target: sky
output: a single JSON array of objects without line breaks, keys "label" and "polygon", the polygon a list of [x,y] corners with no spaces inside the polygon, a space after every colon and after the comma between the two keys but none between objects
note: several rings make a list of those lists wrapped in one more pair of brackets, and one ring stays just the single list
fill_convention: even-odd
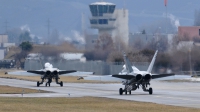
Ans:
[{"label": "sky", "polygon": [[[96,33],[96,31],[90,29],[89,23],[89,19],[91,16],[89,9],[89,4],[94,2],[101,1],[101,0],[0,0],[0,33],[4,33],[6,28],[4,27],[6,26],[5,22],[7,21],[8,30],[15,28],[21,28],[29,30],[31,33],[40,37],[46,37],[48,33],[47,34],[47,30],[48,18],[50,21],[50,31],[57,30],[62,37],[72,37],[78,34],[74,34],[81,31],[82,22],[81,21],[83,12],[85,15],[85,27],[89,33]],[[195,10],[199,10],[200,8],[199,3],[200,5],[200,0],[168,0],[167,9],[164,5],[164,0],[102,0],[107,2],[111,2],[115,4],[117,9],[125,8],[129,10],[129,31],[133,33],[139,31],[142,26],[156,24],[160,21],[164,21],[166,17],[166,12],[174,25],[189,26],[194,25],[194,14]]]}]

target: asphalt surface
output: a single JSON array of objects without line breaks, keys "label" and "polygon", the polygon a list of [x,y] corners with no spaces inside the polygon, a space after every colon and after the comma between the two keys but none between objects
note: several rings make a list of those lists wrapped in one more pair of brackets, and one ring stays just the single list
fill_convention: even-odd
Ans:
[{"label": "asphalt surface", "polygon": [[[24,88],[37,89],[38,93],[30,94],[23,94],[23,97],[81,97],[85,96],[102,97],[118,99],[137,101],[147,102],[151,102],[161,104],[171,105],[178,106],[189,107],[200,108],[200,83],[196,82],[197,83],[189,82],[177,82],[155,81],[151,81],[151,86],[153,89],[153,95],[149,95],[148,92],[143,92],[141,88],[138,90],[134,91],[133,90],[131,95],[119,95],[119,88],[123,88],[123,85],[119,83],[102,84],[86,83],[64,83],[64,87],[61,87],[53,82],[51,83],[51,87],[45,87],[45,84],[41,85],[40,87],[36,87],[36,82],[27,81],[12,79],[8,79],[0,78],[0,85],[5,85]],[[22,94],[0,94],[1,97],[22,97]],[[52,92],[53,93],[39,93],[39,92],[40,90],[44,90]]]}]

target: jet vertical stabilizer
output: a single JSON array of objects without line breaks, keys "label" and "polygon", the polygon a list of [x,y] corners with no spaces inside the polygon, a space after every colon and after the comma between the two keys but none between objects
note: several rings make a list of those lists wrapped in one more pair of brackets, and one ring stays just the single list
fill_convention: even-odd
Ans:
[{"label": "jet vertical stabilizer", "polygon": [[130,62],[129,59],[128,59],[126,54],[124,52],[124,59],[126,67],[126,68],[128,72],[129,73],[133,72],[133,70]]},{"label": "jet vertical stabilizer", "polygon": [[158,50],[157,50],[154,55],[152,60],[147,70],[147,72],[151,73],[151,72],[153,68],[153,66],[155,62]]}]

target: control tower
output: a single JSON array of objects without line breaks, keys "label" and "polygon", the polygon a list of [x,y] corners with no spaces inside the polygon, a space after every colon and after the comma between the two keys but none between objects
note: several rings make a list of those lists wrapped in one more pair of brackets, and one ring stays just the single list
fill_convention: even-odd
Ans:
[{"label": "control tower", "polygon": [[110,34],[112,37],[114,42],[118,41],[115,39],[120,38],[121,42],[122,40],[127,46],[128,44],[128,36],[129,32],[128,27],[128,10],[124,9],[116,9],[116,5],[112,3],[104,2],[94,2],[96,3],[92,3],[89,5],[92,17],[90,18],[90,22],[91,28],[96,29],[98,29],[99,36],[103,35],[104,34]]}]

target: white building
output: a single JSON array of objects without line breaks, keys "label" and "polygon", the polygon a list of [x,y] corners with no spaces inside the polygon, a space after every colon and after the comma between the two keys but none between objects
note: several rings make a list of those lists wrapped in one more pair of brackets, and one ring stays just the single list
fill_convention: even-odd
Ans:
[{"label": "white building", "polygon": [[89,5],[92,16],[90,19],[91,28],[96,29],[98,29],[99,36],[103,35],[104,34],[108,34],[112,36],[114,42],[116,42],[118,38],[125,43],[126,46],[128,46],[129,31],[128,24],[128,10],[124,9],[115,9],[116,5],[112,3],[104,2],[96,2]]},{"label": "white building", "polygon": [[2,34],[0,34],[0,43],[8,43],[8,35]]}]

